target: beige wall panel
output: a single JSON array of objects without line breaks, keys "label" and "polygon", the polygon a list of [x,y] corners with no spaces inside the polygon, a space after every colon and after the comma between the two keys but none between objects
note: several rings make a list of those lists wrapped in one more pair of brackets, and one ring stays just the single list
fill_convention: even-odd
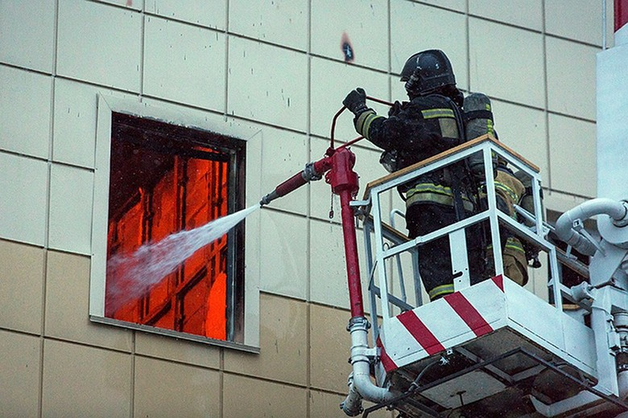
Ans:
[{"label": "beige wall panel", "polygon": [[[330,418],[335,417],[342,418],[346,416],[343,411],[339,409],[339,404],[346,399],[346,394],[341,395],[313,390],[310,393],[310,418]],[[379,410],[369,413],[368,417],[375,418],[390,418],[394,416],[393,412],[388,411],[384,408]],[[374,405],[372,403],[364,401],[362,406],[366,409]]]},{"label": "beige wall panel", "polygon": [[284,385],[230,374],[224,374],[224,392],[223,417],[252,417],[263,418],[286,417],[307,417],[307,389]]},{"label": "beige wall panel", "polygon": [[220,417],[220,372],[175,363],[137,356],[135,360],[134,406],[134,416],[165,417]]},{"label": "beige wall panel", "polygon": [[596,116],[596,54],[600,52],[599,48],[584,45],[547,36],[546,40],[547,54],[548,104],[549,110],[560,113],[564,113],[586,119],[595,120]]},{"label": "beige wall panel", "polygon": [[542,31],[543,27],[543,0],[511,0],[505,1],[469,0],[469,14],[476,15],[486,18],[528,28],[533,30]]},{"label": "beige wall panel", "polygon": [[135,353],[152,357],[200,366],[218,369],[220,366],[220,348],[201,343],[188,341],[167,336],[163,336],[137,331],[135,334]]},{"label": "beige wall panel", "polygon": [[[343,61],[345,60],[345,55],[342,50],[343,36],[347,36],[352,48],[355,64],[378,69],[384,71],[388,71],[387,0],[368,0],[367,2],[359,0],[348,0],[340,2],[333,0],[313,0],[311,8],[311,33],[312,53]],[[358,13],[360,18],[355,19]]]},{"label": "beige wall panel", "polygon": [[[332,123],[334,116],[343,106],[342,102],[348,93],[358,87],[362,87],[368,96],[388,100],[388,79],[386,75],[347,64],[329,60],[313,57],[311,63],[311,131],[316,134],[330,139]],[[353,122],[353,114],[346,109],[337,120],[334,136],[335,140],[346,142],[359,136],[355,130]],[[312,148],[312,158],[317,159],[321,158],[329,146],[329,142],[320,147]],[[382,108],[376,103],[368,101],[367,105],[382,114]]]},{"label": "beige wall panel", "polygon": [[91,254],[92,209],[94,180],[92,171],[61,165],[53,164],[51,171],[51,182],[49,240],[49,246],[53,249],[63,250],[87,255]]},{"label": "beige wall panel", "polygon": [[[597,45],[602,45],[602,34],[603,30],[602,25],[603,1],[579,0],[545,0],[546,31],[551,34]],[[609,24],[612,26],[612,14],[608,15]],[[607,2],[612,4],[613,2],[609,0]]]},{"label": "beige wall panel", "polygon": [[55,79],[54,109],[55,120],[53,134],[53,160],[89,168],[94,168],[95,143],[97,112],[97,93],[103,89],[76,82],[63,79]]},{"label": "beige wall panel", "polygon": [[130,352],[132,348],[132,331],[108,326],[98,325],[90,322],[88,305],[89,297],[89,287],[90,261],[89,257],[49,251],[47,257],[45,335],[48,336]]},{"label": "beige wall panel", "polygon": [[[310,300],[328,305],[349,308],[349,301],[343,233],[340,224],[313,220],[311,224],[310,247],[310,269],[311,273],[310,286]],[[357,230],[357,243],[362,279],[362,291],[364,298],[364,310],[368,311],[366,293],[368,273],[364,271],[364,246],[363,235]],[[340,206],[337,201],[335,205],[336,216],[340,219]]]},{"label": "beige wall panel", "polygon": [[45,340],[44,347],[43,386],[43,399],[42,404],[43,416],[77,416],[88,417],[93,416],[128,417],[130,413],[131,397],[131,355],[53,340]]},{"label": "beige wall panel", "polygon": [[41,333],[42,309],[42,294],[44,274],[44,249],[0,240],[0,263],[3,267],[0,271],[0,327],[37,334]]},{"label": "beige wall panel", "polygon": [[[583,203],[589,199],[583,198],[585,197],[576,196],[559,191],[547,190],[543,197],[544,207],[551,211],[558,212],[559,214],[575,207]],[[554,217],[557,218],[558,214]]]},{"label": "beige wall panel", "polygon": [[[266,190],[262,184],[262,180],[264,168],[262,151],[268,129],[259,129],[255,134],[247,138],[246,149],[247,147],[245,167],[246,171],[246,207],[259,203],[261,197],[273,190],[275,186],[270,186],[272,190]],[[267,141],[273,143],[273,134],[271,133]]]},{"label": "beige wall panel", "polygon": [[146,2],[145,12],[149,13],[153,13],[161,16],[165,18],[170,18],[176,20],[180,20],[203,26],[220,29],[225,29],[227,0],[214,0],[210,1],[202,0],[186,0],[184,4],[178,0],[150,0]]},{"label": "beige wall panel", "polygon": [[351,371],[351,366],[347,361],[350,355],[351,342],[350,334],[345,330],[351,316],[348,311],[312,304],[310,314],[311,351],[310,374],[311,387],[315,388],[346,393],[348,376]]},{"label": "beige wall panel", "polygon": [[60,78],[55,78],[54,107],[53,150],[52,158],[54,162],[60,162],[87,168],[94,168],[95,145],[98,106],[98,94],[103,94],[109,98],[113,97],[137,102],[137,97],[108,89]]},{"label": "beige wall panel", "polygon": [[279,44],[304,51],[308,49],[308,8],[309,2],[305,0],[231,0],[229,6],[229,31],[268,42]]},{"label": "beige wall panel", "polygon": [[306,130],[307,114],[307,56],[301,53],[235,37],[230,37],[229,42],[229,50],[228,87],[229,91],[228,104],[228,113],[302,131]]},{"label": "beige wall panel", "polygon": [[216,31],[155,17],[147,17],[145,29],[144,71],[143,90],[145,94],[195,106],[211,109],[223,112],[225,107],[225,68],[226,50],[224,34]]},{"label": "beige wall panel", "polygon": [[[614,37],[614,2],[606,1],[606,14],[607,18],[606,27],[604,32],[604,36],[606,41],[606,47],[609,48],[615,46]],[[601,39],[602,44],[603,46],[604,39]]]},{"label": "beige wall panel", "polygon": [[[466,8],[466,0],[414,0],[420,3],[430,4],[439,7],[449,9],[461,12],[465,12]],[[407,1],[405,0],[395,0],[398,1]]]},{"label": "beige wall panel", "polygon": [[[52,78],[42,75],[0,65],[0,149],[43,158],[47,158],[49,154],[50,138]],[[0,8],[0,14],[2,11],[5,3],[1,3]]]},{"label": "beige wall panel", "polygon": [[97,0],[95,1],[99,1],[125,7],[130,9],[137,10],[139,11],[143,9],[144,1],[145,0]]},{"label": "beige wall panel", "polygon": [[45,241],[48,180],[48,166],[46,162],[8,154],[0,152],[0,190],[2,191],[0,201],[0,237],[37,245],[43,246]]},{"label": "beige wall panel", "polygon": [[[532,32],[474,18],[469,20],[470,54],[470,69],[471,91],[482,92],[492,97],[543,108],[545,103],[544,82],[543,47],[543,38],[541,34]],[[506,41],[497,43],[495,39]]]},{"label": "beige wall panel", "polygon": [[57,74],[136,92],[140,90],[141,28],[142,20],[139,13],[99,3],[74,0],[60,0],[59,5],[59,17],[57,67]]},{"label": "beige wall panel", "polygon": [[557,191],[567,192],[592,198],[596,196],[596,128],[594,123],[579,120],[557,115],[549,114],[551,188]]},{"label": "beige wall panel", "polygon": [[308,272],[307,268],[308,246],[308,224],[306,218],[269,210],[263,210],[261,214],[261,226],[258,238],[262,244],[257,248],[250,248],[251,251],[259,251],[261,272],[260,279],[260,289],[266,291],[282,295],[303,299],[307,299],[307,288]]},{"label": "beige wall panel", "polygon": [[340,417],[345,414],[339,409],[340,403],[344,401],[346,396],[313,390],[311,389],[309,398],[310,412],[310,418],[327,418],[336,416]]},{"label": "beige wall panel", "polygon": [[[247,173],[247,181],[259,176],[261,180],[261,193],[250,197],[259,201],[261,197],[271,192],[280,184],[295,174],[302,171],[309,160],[308,140],[305,135],[268,127],[263,127],[260,132],[261,140],[261,167],[256,167],[251,171]],[[272,202],[271,207],[305,215],[307,211],[307,199],[308,187],[306,186],[298,189],[286,196]],[[253,152],[249,152],[252,158],[257,158]]]},{"label": "beige wall panel", "polygon": [[39,381],[41,369],[40,362],[40,338],[0,330],[0,353],[2,353],[0,364],[0,389],[0,416],[7,417],[34,417],[38,415]]},{"label": "beige wall panel", "polygon": [[266,294],[261,294],[261,303],[260,351],[258,355],[239,352],[235,350],[225,350],[224,367],[227,371],[289,383],[303,385],[307,384],[308,355],[307,340],[307,308],[306,303]]},{"label": "beige wall panel", "polygon": [[458,88],[467,89],[467,45],[466,20],[463,14],[453,12],[408,1],[396,1],[391,4],[391,73],[400,74],[407,59],[412,55],[420,51],[428,49],[441,49],[446,53],[452,64],[456,77]]},{"label": "beige wall panel", "polygon": [[53,67],[53,61],[55,0],[24,0],[22,1],[5,1],[0,3],[0,62],[11,64],[50,73]]},{"label": "beige wall panel", "polygon": [[547,138],[547,126],[545,114],[543,111],[516,105],[496,100],[492,100],[495,128],[499,136],[499,140],[529,161],[539,167],[542,178],[543,186],[549,187],[549,162]]}]

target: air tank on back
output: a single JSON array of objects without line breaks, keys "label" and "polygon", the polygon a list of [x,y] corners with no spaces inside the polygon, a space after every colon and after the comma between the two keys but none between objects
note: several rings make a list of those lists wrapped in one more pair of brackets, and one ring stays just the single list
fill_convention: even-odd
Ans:
[{"label": "air tank on back", "polygon": [[[491,103],[489,97],[481,93],[472,93],[465,97],[463,105],[465,122],[465,134],[467,140],[471,140],[487,134],[496,136],[493,123],[493,117]],[[469,166],[474,175],[479,176],[483,175],[484,171],[483,166],[483,158],[481,153],[475,153],[469,159]],[[496,167],[496,159],[492,164]]]}]

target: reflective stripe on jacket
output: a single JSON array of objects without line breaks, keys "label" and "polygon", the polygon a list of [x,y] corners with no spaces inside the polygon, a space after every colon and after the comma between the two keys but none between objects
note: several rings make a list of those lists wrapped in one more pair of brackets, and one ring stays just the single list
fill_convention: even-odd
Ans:
[{"label": "reflective stripe on jacket", "polygon": [[[454,199],[451,187],[432,183],[420,183],[406,191],[406,208],[417,203],[436,203],[454,207]],[[473,204],[468,197],[463,195],[462,198],[464,209],[470,212],[474,209]]]},{"label": "reflective stripe on jacket", "polygon": [[439,126],[443,137],[458,139],[460,137],[454,111],[450,108],[436,108],[423,110],[421,112],[424,119],[438,119]]},{"label": "reflective stripe on jacket", "polygon": [[428,295],[431,301],[448,294],[454,293],[454,287],[453,283],[449,283],[451,284],[446,284],[438,286],[432,289],[428,292]]},{"label": "reflective stripe on jacket", "polygon": [[369,110],[360,114],[354,121],[355,128],[358,133],[363,136],[367,139],[370,140],[369,134],[369,130],[371,125],[373,121],[380,118],[384,118],[383,116],[377,115],[373,110]]}]

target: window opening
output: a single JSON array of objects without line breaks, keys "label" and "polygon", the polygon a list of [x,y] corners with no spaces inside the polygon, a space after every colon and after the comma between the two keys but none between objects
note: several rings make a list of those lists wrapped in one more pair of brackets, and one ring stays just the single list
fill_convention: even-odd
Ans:
[{"label": "window opening", "polygon": [[[243,342],[243,322],[244,228],[242,223],[220,238],[198,250],[166,275],[149,273],[149,268],[158,266],[165,254],[136,252],[144,245],[159,242],[181,231],[191,230],[242,208],[244,203],[244,141],[213,133],[113,112],[112,118],[105,302],[105,316],[113,319],[222,340]],[[132,254],[143,254],[130,262]]]}]

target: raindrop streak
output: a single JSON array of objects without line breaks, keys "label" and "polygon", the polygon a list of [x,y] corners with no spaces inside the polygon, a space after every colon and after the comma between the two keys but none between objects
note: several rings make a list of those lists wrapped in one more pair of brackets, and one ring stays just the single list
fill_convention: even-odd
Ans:
[{"label": "raindrop streak", "polygon": [[120,308],[130,301],[140,296],[151,286],[158,283],[166,276],[176,270],[178,266],[198,250],[219,238],[261,206],[257,204],[250,207],[210,222],[200,227],[190,230],[181,231],[171,235],[158,242],[144,244],[132,254],[123,254],[115,255],[107,262],[107,272],[109,276],[116,277],[115,286],[107,285],[106,312],[111,313]]}]

